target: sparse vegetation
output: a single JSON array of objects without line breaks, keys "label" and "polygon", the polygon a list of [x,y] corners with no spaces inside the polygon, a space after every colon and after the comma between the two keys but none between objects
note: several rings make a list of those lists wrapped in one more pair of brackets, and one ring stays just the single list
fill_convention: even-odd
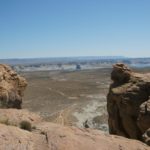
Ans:
[{"label": "sparse vegetation", "polygon": [[20,124],[20,128],[28,131],[31,131],[32,129],[31,123],[28,121],[21,121]]},{"label": "sparse vegetation", "polygon": [[44,131],[39,132],[43,135],[47,134],[44,132],[46,131]]},{"label": "sparse vegetation", "polygon": [[5,119],[0,119],[0,122],[1,124],[10,125],[9,122],[8,118],[3,118]]},{"label": "sparse vegetation", "polygon": [[36,128],[36,126],[32,126],[32,129],[35,130]]},{"label": "sparse vegetation", "polygon": [[6,108],[7,104],[5,100],[0,100],[0,108]]}]

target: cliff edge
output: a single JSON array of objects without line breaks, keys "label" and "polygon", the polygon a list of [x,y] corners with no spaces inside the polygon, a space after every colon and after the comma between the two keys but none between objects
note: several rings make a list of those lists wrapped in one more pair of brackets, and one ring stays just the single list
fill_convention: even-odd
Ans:
[{"label": "cliff edge", "polygon": [[109,117],[108,123],[109,125],[109,130],[110,134],[114,134],[122,136],[133,139],[137,139],[142,141],[150,145],[150,73],[144,74],[136,73],[134,72],[124,64],[115,64],[113,67],[112,73],[111,74],[111,78],[113,82],[110,86],[109,92],[107,98],[107,106]]}]

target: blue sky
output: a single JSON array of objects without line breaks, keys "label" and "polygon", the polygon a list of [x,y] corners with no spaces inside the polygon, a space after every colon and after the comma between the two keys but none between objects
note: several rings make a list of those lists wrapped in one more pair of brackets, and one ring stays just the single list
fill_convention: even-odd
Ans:
[{"label": "blue sky", "polygon": [[150,0],[0,0],[0,58],[10,58],[43,57],[52,57],[75,56],[98,56],[115,55],[133,57],[150,57]]}]

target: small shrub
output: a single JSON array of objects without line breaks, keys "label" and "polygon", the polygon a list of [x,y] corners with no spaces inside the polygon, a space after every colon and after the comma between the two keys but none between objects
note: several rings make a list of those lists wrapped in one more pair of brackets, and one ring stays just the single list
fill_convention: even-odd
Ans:
[{"label": "small shrub", "polygon": [[32,129],[31,123],[28,121],[21,121],[20,124],[20,128],[28,131],[31,131]]},{"label": "small shrub", "polygon": [[35,130],[36,128],[36,126],[33,126],[32,129]]},{"label": "small shrub", "polygon": [[10,125],[8,118],[7,118],[0,120],[0,122],[1,124]]},{"label": "small shrub", "polygon": [[47,134],[43,131],[41,131],[41,134],[43,135]]}]

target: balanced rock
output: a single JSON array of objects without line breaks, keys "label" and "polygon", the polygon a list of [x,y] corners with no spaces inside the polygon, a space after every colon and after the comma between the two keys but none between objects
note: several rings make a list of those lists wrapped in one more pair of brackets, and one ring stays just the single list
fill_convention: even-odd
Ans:
[{"label": "balanced rock", "polygon": [[27,85],[27,83],[25,79],[17,74],[17,73],[13,71],[10,67],[6,65],[0,64],[0,108],[16,108],[20,109],[21,107],[22,102],[22,98],[24,90]]}]

